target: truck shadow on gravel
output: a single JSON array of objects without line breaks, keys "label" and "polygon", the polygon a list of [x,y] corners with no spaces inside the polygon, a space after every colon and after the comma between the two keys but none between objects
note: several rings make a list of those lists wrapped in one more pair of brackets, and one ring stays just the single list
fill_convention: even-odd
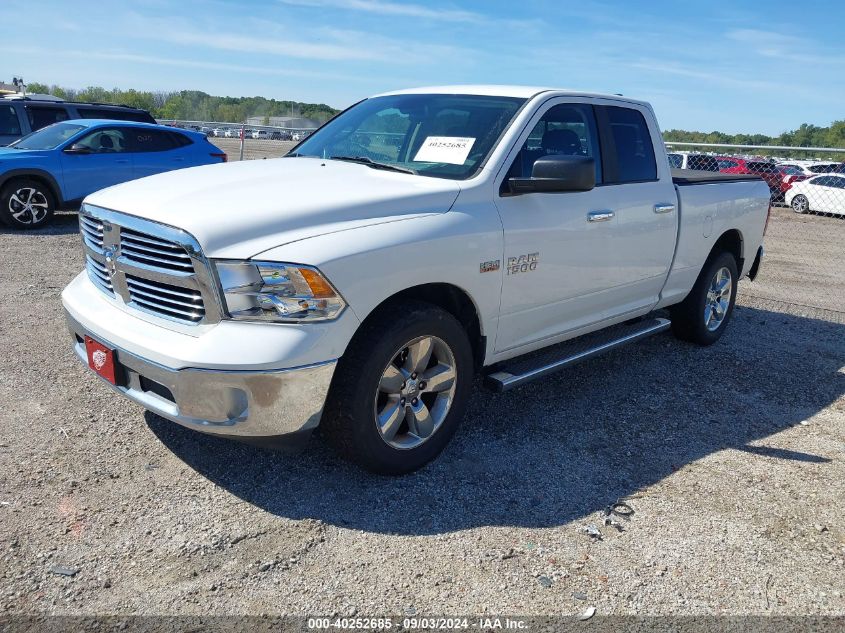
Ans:
[{"label": "truck shadow on gravel", "polygon": [[805,469],[824,469],[831,457],[778,448],[772,435],[796,425],[833,404],[842,412],[845,386],[845,325],[740,306],[722,342],[708,348],[693,347],[664,334],[505,394],[492,394],[477,384],[464,424],[441,457],[420,472],[400,478],[377,477],[341,462],[315,437],[302,454],[285,455],[198,434],[147,412],[148,426],[171,451],[196,471],[243,500],[282,518],[314,518],[330,524],[373,532],[412,535],[436,534],[482,526],[552,527],[561,525],[600,511],[617,499],[631,496],[709,454],[729,449],[744,451],[746,460],[763,460],[771,470],[796,461]]}]

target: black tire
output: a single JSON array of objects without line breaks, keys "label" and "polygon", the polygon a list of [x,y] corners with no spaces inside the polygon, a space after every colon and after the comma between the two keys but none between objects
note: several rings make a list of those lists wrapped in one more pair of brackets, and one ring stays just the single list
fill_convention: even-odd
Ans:
[{"label": "black tire", "polygon": [[[404,474],[417,470],[436,457],[444,448],[454,434],[464,414],[471,390],[474,371],[473,353],[466,331],[454,316],[432,304],[414,301],[387,307],[369,319],[356,334],[337,366],[320,426],[321,432],[331,446],[343,457],[374,473],[390,475]],[[418,446],[411,448],[396,448],[385,440],[375,420],[380,381],[388,366],[404,346],[421,337],[434,337],[447,346],[455,362],[454,390],[445,417],[433,433]]]},{"label": "black tire", "polygon": [[[50,188],[40,181],[27,178],[15,178],[4,185],[0,194],[0,220],[11,228],[23,230],[37,229],[46,225],[52,220],[56,203]],[[25,202],[32,203],[28,210]]]},{"label": "black tire", "polygon": [[808,213],[811,211],[807,197],[802,194],[799,194],[794,197],[791,202],[791,207],[795,213],[801,214]]},{"label": "black tire", "polygon": [[[723,252],[711,256],[705,264],[691,291],[684,301],[670,308],[673,335],[680,339],[702,345],[711,345],[721,338],[731,318],[735,303],[738,279],[737,261],[731,253]],[[708,305],[712,305],[711,296],[711,285],[716,277],[725,268],[730,276],[730,288],[728,304],[723,317],[715,329],[709,328],[705,309]],[[711,320],[711,325],[716,324]]]}]

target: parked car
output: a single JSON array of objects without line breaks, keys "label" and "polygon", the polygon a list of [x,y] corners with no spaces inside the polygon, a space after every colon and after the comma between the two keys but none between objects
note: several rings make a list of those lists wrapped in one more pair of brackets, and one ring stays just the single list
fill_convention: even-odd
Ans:
[{"label": "parked car", "polygon": [[671,168],[682,169],[688,169],[687,164],[689,153],[687,152],[668,152],[667,156]]},{"label": "parked car", "polygon": [[216,127],[211,130],[211,135],[215,137],[223,137],[224,135],[224,131],[222,128]]},{"label": "parked car", "polygon": [[0,99],[0,145],[7,145],[31,133],[56,122],[74,119],[111,119],[123,121],[134,121],[155,124],[155,119],[145,110],[119,105],[93,103],[67,102],[48,95],[40,95],[23,97],[19,95],[8,95]]},{"label": "parked car", "polygon": [[12,228],[31,229],[48,224],[56,208],[76,208],[85,196],[102,188],[161,172],[226,161],[226,154],[210,143],[200,134],[153,124],[90,119],[55,123],[20,139],[8,147],[0,148],[0,219]]},{"label": "parked car", "polygon": [[754,174],[760,176],[769,185],[772,201],[782,199],[783,193],[783,174],[781,168],[773,161],[730,156],[718,156],[717,161],[719,172],[737,174]]},{"label": "parked car", "polygon": [[241,128],[229,128],[225,130],[224,136],[227,138],[240,138]]},{"label": "parked car", "polygon": [[[510,389],[597,353],[670,328],[679,338],[707,346],[721,338],[731,318],[739,279],[758,273],[769,204],[768,186],[756,176],[670,170],[657,121],[649,104],[617,96],[517,87],[486,86],[390,93],[361,101],[333,119],[284,158],[186,170],[109,188],[87,197],[80,213],[87,267],[61,294],[77,356],[119,392],[166,418],[199,431],[263,443],[300,441],[319,425],[323,436],[345,456],[376,472],[396,474],[415,470],[438,455],[453,435],[469,402],[477,367],[494,390]],[[395,133],[397,117],[404,121],[401,143],[361,145],[363,133]],[[249,192],[249,213],[232,213],[243,206],[244,190]],[[548,347],[587,334],[573,346]],[[155,243],[151,257],[136,246]],[[545,354],[524,356],[545,347]]]},{"label": "parked car", "polygon": [[822,174],[838,172],[842,166],[842,163],[828,162],[820,162],[809,165],[806,169],[815,174]]},{"label": "parked car", "polygon": [[295,141],[299,141],[302,140],[303,136],[301,132],[293,132],[291,138],[291,140]]},{"label": "parked car", "polygon": [[287,141],[291,140],[291,134],[287,131],[283,131],[275,130],[271,132],[270,137],[271,140],[283,140]]},{"label": "parked car", "polygon": [[717,157],[706,154],[688,154],[686,161],[686,169],[717,172],[719,171]]},{"label": "parked car", "polygon": [[780,162],[779,165],[785,169],[790,169],[794,173],[800,175],[812,176],[816,173],[810,170],[808,164],[804,163],[794,162]]},{"label": "parked car", "polygon": [[845,175],[832,173],[815,176],[803,181],[794,183],[786,193],[785,202],[797,213],[819,212],[845,216]]},{"label": "parked car", "polygon": [[265,140],[269,138],[269,132],[266,130],[252,130],[252,139],[261,139]]}]

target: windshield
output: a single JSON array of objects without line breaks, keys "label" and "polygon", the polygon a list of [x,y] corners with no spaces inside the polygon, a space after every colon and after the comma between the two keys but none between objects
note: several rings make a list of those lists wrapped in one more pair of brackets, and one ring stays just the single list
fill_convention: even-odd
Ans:
[{"label": "windshield", "polygon": [[18,149],[41,150],[49,150],[57,147],[85,128],[85,126],[71,123],[57,123],[41,129],[26,136],[11,144],[10,147],[14,147]]},{"label": "windshield", "polygon": [[355,105],[314,133],[289,155],[352,160],[375,167],[385,166],[422,175],[453,179],[466,179],[477,172],[520,107],[525,103],[525,99],[490,96],[423,94],[406,94],[372,98]]}]

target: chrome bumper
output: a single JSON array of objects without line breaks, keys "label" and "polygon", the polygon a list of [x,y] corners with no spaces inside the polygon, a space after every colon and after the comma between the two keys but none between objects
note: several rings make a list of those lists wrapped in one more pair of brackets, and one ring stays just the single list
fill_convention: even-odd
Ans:
[{"label": "chrome bumper", "polygon": [[184,426],[201,432],[253,441],[280,437],[306,434],[318,426],[336,364],[335,360],[310,366],[279,370],[247,371],[193,368],[172,369],[137,356],[115,346],[95,333],[89,331],[66,312],[66,319],[72,336],[75,353],[88,366],[84,342],[86,335],[113,349],[121,370],[118,386],[103,380],[120,393],[159,415]]}]

